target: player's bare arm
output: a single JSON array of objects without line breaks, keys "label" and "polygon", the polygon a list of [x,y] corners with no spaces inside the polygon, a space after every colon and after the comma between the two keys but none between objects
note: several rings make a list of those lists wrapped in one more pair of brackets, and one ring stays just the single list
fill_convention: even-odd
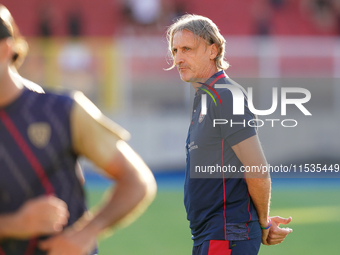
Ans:
[{"label": "player's bare arm", "polygon": [[[245,173],[245,179],[247,183],[249,194],[251,197],[258,214],[259,220],[260,225],[266,228],[269,224],[268,218],[269,214],[270,199],[271,189],[271,182],[269,174],[261,172],[257,173],[247,172],[249,173]],[[232,147],[235,153],[245,167],[258,166],[262,166],[266,165],[266,160],[263,153],[258,140],[258,136],[253,136],[249,138]],[[262,230],[262,242],[265,243],[268,236],[269,230]]]},{"label": "player's bare arm", "polygon": [[[256,207],[259,219],[260,224],[264,226],[268,224],[269,207],[270,201],[271,185],[271,181],[269,173],[260,171],[261,172],[245,172],[245,177],[248,187],[249,192]],[[243,141],[232,147],[235,153],[245,167],[258,166],[265,166],[267,163],[259,143],[257,135],[255,135]]]},{"label": "player's bare arm", "polygon": [[44,242],[40,242],[40,248],[52,252],[49,254],[86,254],[93,249],[97,236],[102,232],[109,227],[119,225],[122,223],[126,224],[134,219],[145,210],[155,197],[156,190],[156,186],[154,178],[150,170],[143,161],[122,138],[128,137],[128,133],[123,129],[113,123],[103,116],[97,108],[93,105],[83,96],[79,94],[75,96],[78,103],[74,107],[73,114],[72,131],[75,150],[88,158],[104,171],[107,176],[115,180],[116,184],[104,206],[91,218],[84,218],[68,229],[61,235],[55,236]]},{"label": "player's bare arm", "polygon": [[[266,171],[252,172],[245,172],[245,179],[247,183],[249,193],[251,197],[258,214],[260,226],[266,228],[271,224],[271,225],[268,229],[262,229],[262,243],[268,245],[278,244],[283,241],[286,236],[291,232],[291,230],[281,229],[278,227],[280,223],[284,223],[289,224],[290,220],[279,217],[275,217],[269,218],[270,201],[271,191],[271,183],[270,174]],[[263,152],[257,134],[247,139],[232,147],[235,153],[245,167],[258,166],[258,169],[267,165],[267,163]]]}]

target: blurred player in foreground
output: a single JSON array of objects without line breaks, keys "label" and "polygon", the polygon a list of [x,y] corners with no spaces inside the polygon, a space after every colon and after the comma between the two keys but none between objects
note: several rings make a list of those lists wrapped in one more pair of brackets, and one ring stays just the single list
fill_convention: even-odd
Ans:
[{"label": "blurred player in foreground", "polygon": [[[183,81],[190,82],[196,91],[191,122],[187,139],[187,162],[184,192],[184,201],[194,243],[192,255],[217,255],[221,254],[242,255],[253,255],[258,254],[261,242],[267,245],[279,244],[293,230],[279,228],[279,224],[288,224],[292,218],[269,217],[269,209],[271,189],[271,180],[268,172],[252,173],[237,173],[229,172],[211,175],[207,174],[203,171],[197,173],[197,168],[214,166],[219,165],[220,169],[225,166],[231,166],[240,171],[242,167],[261,166],[266,166],[266,161],[254,127],[241,125],[256,117],[249,110],[245,99],[245,115],[233,115],[233,97],[230,90],[225,88],[216,88],[214,84],[228,84],[239,88],[238,84],[228,78],[224,71],[230,65],[224,60],[225,42],[217,27],[210,19],[196,15],[185,15],[168,28],[169,49],[174,61],[172,68],[176,66]],[[201,103],[203,95],[215,95],[217,105],[210,96],[205,97],[207,109],[205,114]],[[225,119],[236,124],[213,125],[213,119]],[[217,101],[218,96],[221,102]]]},{"label": "blurred player in foreground", "polygon": [[[0,179],[0,255],[36,255],[40,254],[57,255],[81,255],[96,254],[96,237],[109,227],[130,222],[146,209],[154,198],[156,191],[156,184],[152,173],[142,160],[129,146],[124,140],[129,137],[129,133],[108,119],[80,92],[76,92],[73,97],[41,92],[41,88],[19,76],[15,68],[22,62],[27,50],[27,45],[21,36],[10,13],[4,6],[0,6]],[[77,159],[79,155],[85,156],[105,172],[106,176],[115,180],[116,184],[107,201],[92,217],[86,213],[85,201],[81,181],[76,170]],[[34,88],[39,91],[33,91],[27,88]]]}]

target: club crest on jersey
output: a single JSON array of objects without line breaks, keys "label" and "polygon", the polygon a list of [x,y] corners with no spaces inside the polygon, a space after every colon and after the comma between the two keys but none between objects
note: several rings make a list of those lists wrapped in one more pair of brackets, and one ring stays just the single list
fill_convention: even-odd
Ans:
[{"label": "club crest on jersey", "polygon": [[36,123],[29,125],[27,132],[28,132],[28,136],[32,144],[38,148],[43,148],[47,145],[50,140],[51,134],[51,128],[49,124],[45,122],[38,122]]},{"label": "club crest on jersey", "polygon": [[199,123],[201,123],[205,117],[207,115],[202,114],[202,110],[199,116]]}]

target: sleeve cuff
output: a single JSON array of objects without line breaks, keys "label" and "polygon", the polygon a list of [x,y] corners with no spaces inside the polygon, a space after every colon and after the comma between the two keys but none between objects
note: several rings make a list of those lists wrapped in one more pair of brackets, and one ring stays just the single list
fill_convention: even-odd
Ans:
[{"label": "sleeve cuff", "polygon": [[255,128],[249,127],[242,129],[241,130],[226,138],[226,139],[228,143],[231,147],[241,142],[246,139],[251,137],[257,134],[255,130]]}]

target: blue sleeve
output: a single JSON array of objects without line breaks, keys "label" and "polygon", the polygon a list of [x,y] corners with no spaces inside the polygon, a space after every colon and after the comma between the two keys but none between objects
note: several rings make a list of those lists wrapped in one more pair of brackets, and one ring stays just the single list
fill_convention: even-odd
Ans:
[{"label": "blue sleeve", "polygon": [[254,127],[250,127],[248,123],[250,120],[255,119],[254,115],[249,110],[246,98],[244,98],[244,115],[233,115],[233,97],[231,91],[228,89],[224,89],[218,92],[221,98],[222,104],[223,105],[217,104],[215,116],[219,119],[223,119],[228,121],[228,123],[221,125],[217,125],[220,129],[221,135],[228,143],[231,147],[250,137],[256,135],[256,130]]}]

